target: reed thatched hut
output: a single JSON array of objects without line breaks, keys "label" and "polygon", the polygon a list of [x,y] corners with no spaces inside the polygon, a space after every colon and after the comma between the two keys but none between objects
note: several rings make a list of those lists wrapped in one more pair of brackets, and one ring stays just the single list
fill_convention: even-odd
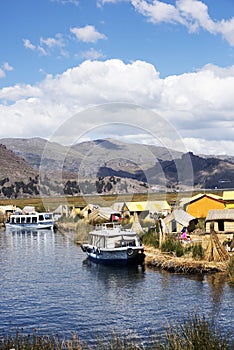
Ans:
[{"label": "reed thatched hut", "polygon": [[205,221],[205,230],[208,234],[210,231],[211,223],[215,224],[214,225],[214,230],[219,233],[234,233],[234,209],[226,209],[222,210],[211,210],[209,211]]},{"label": "reed thatched hut", "polygon": [[185,227],[189,230],[187,231],[192,231],[197,223],[198,220],[193,216],[181,209],[175,209],[172,213],[164,218],[164,221],[168,231],[178,233]]}]

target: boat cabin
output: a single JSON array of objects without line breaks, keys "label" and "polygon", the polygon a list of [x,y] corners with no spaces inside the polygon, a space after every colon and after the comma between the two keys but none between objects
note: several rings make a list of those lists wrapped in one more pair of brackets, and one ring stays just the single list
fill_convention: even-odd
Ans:
[{"label": "boat cabin", "polygon": [[116,248],[129,247],[139,246],[140,242],[138,236],[135,231],[129,230],[124,230],[120,224],[110,223],[104,223],[106,224],[96,225],[95,230],[91,232],[89,237],[90,239],[89,244],[101,248],[112,249]]}]

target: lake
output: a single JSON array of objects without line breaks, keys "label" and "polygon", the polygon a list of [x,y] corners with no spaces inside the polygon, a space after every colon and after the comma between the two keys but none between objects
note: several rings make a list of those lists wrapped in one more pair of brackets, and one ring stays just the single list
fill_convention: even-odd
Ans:
[{"label": "lake", "polygon": [[3,230],[0,233],[0,326],[1,332],[19,328],[29,331],[35,328],[47,334],[58,334],[69,338],[75,332],[82,341],[94,342],[97,336],[107,337],[114,331],[118,334],[126,334],[134,339],[139,338],[145,341],[151,333],[160,334],[166,325],[187,316],[189,313],[196,312],[215,322],[220,328],[233,334],[234,304],[234,289],[225,282],[222,274],[202,276],[187,276],[141,268],[109,267],[94,264],[89,262],[79,246],[75,245],[72,239],[59,233],[48,230],[42,231],[17,231],[7,232]]}]

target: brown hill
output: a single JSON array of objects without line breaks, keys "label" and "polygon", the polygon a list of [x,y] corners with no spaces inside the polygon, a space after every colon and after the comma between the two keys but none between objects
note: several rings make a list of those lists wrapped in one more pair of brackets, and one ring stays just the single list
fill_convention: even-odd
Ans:
[{"label": "brown hill", "polygon": [[[19,196],[42,195],[50,196],[59,195],[76,195],[82,193],[88,194],[99,193],[129,193],[143,191],[147,191],[149,187],[159,190],[189,190],[193,188],[221,189],[234,188],[234,164],[231,158],[203,157],[195,155],[190,152],[185,154],[160,147],[137,144],[128,144],[118,140],[97,140],[66,146],[39,138],[23,139],[8,138],[0,140],[7,148],[2,145],[0,157],[1,164],[0,171],[0,196],[12,198]],[[40,178],[41,193],[38,192],[39,186],[39,173],[41,164],[43,167],[43,178]]]},{"label": "brown hill", "polygon": [[18,156],[12,151],[7,149],[5,145],[0,144],[0,197],[6,197],[10,198],[19,196],[23,196],[38,195],[38,177],[37,173],[23,158]]}]

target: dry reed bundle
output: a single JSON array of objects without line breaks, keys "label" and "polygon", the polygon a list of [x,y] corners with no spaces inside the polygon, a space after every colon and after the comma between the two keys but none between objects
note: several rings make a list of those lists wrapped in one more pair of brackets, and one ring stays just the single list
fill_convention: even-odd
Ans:
[{"label": "dry reed bundle", "polygon": [[205,253],[204,260],[208,261],[221,262],[226,261],[229,259],[229,255],[225,249],[220,242],[216,232],[215,233],[214,227],[214,223],[211,223],[210,228],[210,240],[207,248]]}]

